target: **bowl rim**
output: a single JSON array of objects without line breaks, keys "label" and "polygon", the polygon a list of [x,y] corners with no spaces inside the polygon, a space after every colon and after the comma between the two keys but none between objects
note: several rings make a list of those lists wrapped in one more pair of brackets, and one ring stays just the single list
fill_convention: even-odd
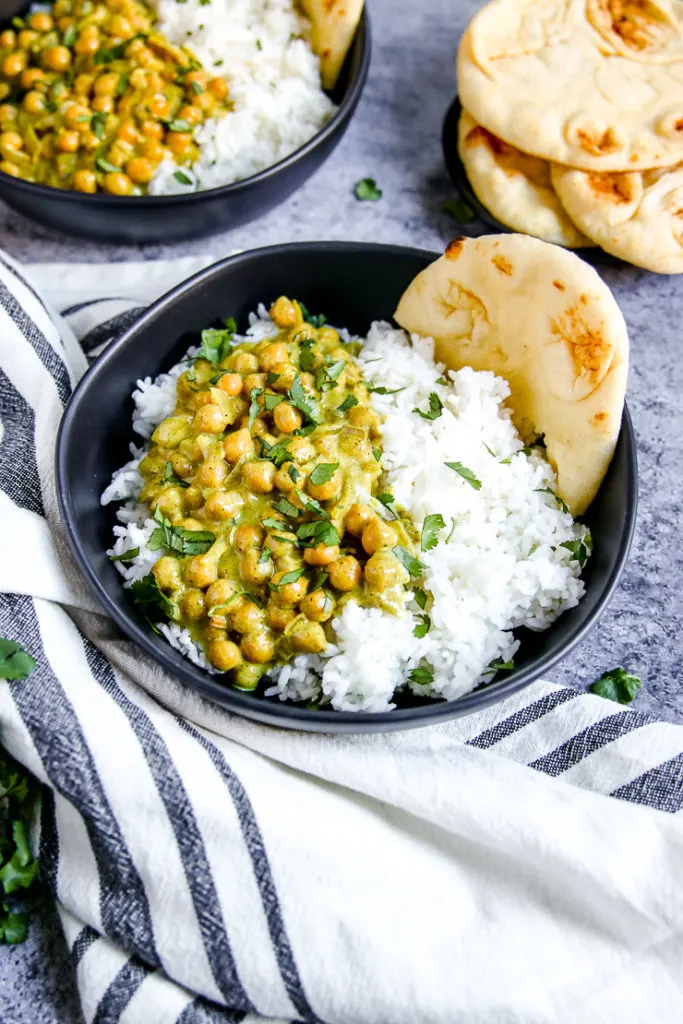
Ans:
[{"label": "bowl rim", "polygon": [[159,207],[176,203],[189,204],[200,201],[202,197],[229,197],[237,194],[244,189],[260,185],[281,171],[291,167],[327,141],[352,114],[365,86],[371,61],[372,39],[368,6],[366,2],[346,59],[355,46],[360,46],[359,66],[343,98],[330,120],[314,135],[291,153],[255,174],[231,183],[189,193],[130,196],[117,196],[104,193],[85,193],[70,189],[63,189],[17,178],[0,171],[0,183],[11,183],[13,187],[28,197],[49,197],[66,202],[86,202],[93,205],[121,207],[134,203],[136,208],[145,207]]},{"label": "bowl rim", "polygon": [[311,241],[277,244],[240,252],[224,258],[192,275],[161,296],[115,340],[111,342],[78,382],[65,408],[58,430],[55,456],[57,501],[69,547],[91,590],[105,610],[125,635],[183,685],[226,709],[271,726],[314,732],[356,733],[421,727],[472,713],[508,697],[540,678],[578,645],[595,625],[614,593],[626,564],[636,524],[638,501],[638,477],[636,439],[628,406],[624,404],[619,440],[626,444],[626,488],[628,497],[623,530],[614,564],[598,600],[586,619],[557,651],[547,653],[493,685],[473,690],[453,700],[380,712],[357,712],[326,710],[308,710],[304,706],[285,702],[269,703],[251,694],[227,687],[188,661],[181,669],[177,663],[178,652],[167,643],[157,646],[152,642],[149,630],[130,608],[121,609],[103,587],[79,535],[77,517],[68,483],[67,446],[82,399],[94,381],[107,373],[109,364],[162,309],[171,306],[188,291],[232,266],[259,260],[263,256],[287,257],[297,252],[345,252],[349,254],[370,250],[381,253],[436,259],[442,254],[419,248],[368,242]]}]

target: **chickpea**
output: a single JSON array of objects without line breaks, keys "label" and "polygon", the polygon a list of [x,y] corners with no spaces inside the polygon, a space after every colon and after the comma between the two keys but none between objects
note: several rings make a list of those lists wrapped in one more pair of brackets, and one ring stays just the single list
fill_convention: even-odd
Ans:
[{"label": "chickpea", "polygon": [[132,190],[132,183],[130,179],[127,175],[121,172],[110,172],[105,174],[103,182],[104,191],[114,195],[129,195]]},{"label": "chickpea", "polygon": [[194,102],[200,109],[206,113],[210,113],[214,108],[216,104],[216,101],[213,95],[209,92],[203,92],[195,97]]},{"label": "chickpea", "polygon": [[57,135],[56,144],[58,151],[72,153],[77,152],[80,144],[81,138],[80,134],[76,131],[72,130],[63,130]]},{"label": "chickpea", "polygon": [[76,95],[81,97],[85,97],[89,96],[94,82],[94,75],[82,73],[76,76],[73,88]]},{"label": "chickpea", "polygon": [[241,497],[237,492],[216,491],[207,498],[204,511],[207,518],[220,521],[225,521],[234,517],[244,503]]},{"label": "chickpea", "polygon": [[187,153],[193,142],[192,135],[186,132],[179,132],[169,131],[166,137],[166,145],[174,156],[182,156]]},{"label": "chickpea", "polygon": [[371,519],[364,528],[361,539],[362,545],[367,554],[371,555],[383,548],[392,547],[396,540],[395,531],[378,517]]},{"label": "chickpea", "polygon": [[56,0],[53,6],[52,11],[54,17],[59,17],[69,13],[71,10],[71,0]]},{"label": "chickpea", "polygon": [[67,47],[60,45],[44,49],[41,54],[42,62],[47,69],[60,72],[66,71],[71,65],[72,59],[71,53]]},{"label": "chickpea", "polygon": [[189,531],[203,531],[204,527],[201,521],[192,517],[185,517],[175,524]]},{"label": "chickpea", "polygon": [[269,532],[266,538],[265,544],[270,550],[274,558],[279,559],[292,555],[295,549],[296,541],[294,534],[288,531],[283,524],[282,530]]},{"label": "chickpea", "polygon": [[119,74],[115,72],[104,72],[97,77],[94,86],[94,92],[96,96],[113,96],[119,83]]},{"label": "chickpea", "polygon": [[300,606],[302,613],[310,620],[318,622],[323,622],[327,621],[332,617],[335,607],[335,600],[324,590],[320,588],[308,594],[302,600]]},{"label": "chickpea", "polygon": [[278,571],[273,577],[270,586],[280,588],[274,590],[272,599],[274,603],[285,605],[296,605],[305,595],[308,588],[308,580],[302,575],[295,581],[290,583],[282,584],[282,578],[286,575],[286,571]]},{"label": "chickpea", "polygon": [[338,545],[327,546],[323,544],[319,544],[314,547],[305,549],[303,557],[306,563],[315,566],[323,566],[335,561],[339,558],[340,551]]},{"label": "chickpea", "polygon": [[217,488],[221,486],[224,481],[227,474],[227,467],[224,460],[218,455],[216,455],[206,460],[197,473],[196,480],[199,486],[207,488]]},{"label": "chickpea", "polygon": [[254,448],[254,443],[248,428],[244,427],[227,435],[223,442],[224,456],[227,461],[234,464],[249,455],[253,454]]},{"label": "chickpea", "polygon": [[114,110],[114,99],[109,96],[96,96],[92,102],[92,109],[97,112],[104,113],[112,113]]},{"label": "chickpea", "polygon": [[5,57],[2,63],[2,72],[3,76],[10,78],[16,77],[23,71],[26,66],[26,57],[24,53],[16,51]]},{"label": "chickpea", "polygon": [[264,613],[253,601],[246,597],[240,597],[231,603],[228,610],[228,621],[231,629],[241,634],[248,634],[262,627],[265,617]]},{"label": "chickpea", "polygon": [[168,487],[163,490],[153,502],[155,511],[158,511],[168,519],[173,520],[180,517],[183,498],[180,489],[175,487]]},{"label": "chickpea", "polygon": [[170,556],[162,556],[154,565],[152,571],[158,585],[161,590],[166,592],[170,592],[179,588],[181,584],[180,573],[180,565],[177,559]]},{"label": "chickpea", "polygon": [[281,402],[275,409],[273,415],[275,425],[281,432],[290,434],[301,427],[303,420],[302,415],[298,409],[286,402]]},{"label": "chickpea", "polygon": [[276,366],[280,364],[287,364],[289,361],[287,346],[281,342],[272,342],[265,347],[260,356],[260,363],[262,370],[269,372],[273,372]]},{"label": "chickpea", "polygon": [[18,177],[20,176],[20,168],[14,163],[3,159],[0,163],[0,171],[11,176]]},{"label": "chickpea", "polygon": [[289,391],[298,373],[297,369],[290,363],[281,362],[275,365],[271,372],[277,374],[277,378],[271,385],[274,390],[282,392]]},{"label": "chickpea", "polygon": [[225,100],[228,95],[229,91],[228,85],[224,78],[215,78],[209,83],[208,88],[212,95],[219,101]]},{"label": "chickpea", "polygon": [[270,493],[274,487],[275,467],[272,462],[262,461],[252,461],[245,463],[242,467],[242,474],[245,484],[252,491],[259,494]]},{"label": "chickpea", "polygon": [[203,70],[195,70],[197,71],[192,71],[185,75],[184,80],[187,88],[194,90],[194,86],[197,85],[203,89],[206,85],[209,79],[209,76],[207,72]]},{"label": "chickpea", "polygon": [[88,130],[91,117],[91,111],[86,107],[73,102],[64,112],[64,120],[67,127],[71,129],[75,129],[82,132]]},{"label": "chickpea", "polygon": [[331,564],[328,569],[330,584],[336,589],[343,592],[348,592],[359,586],[362,578],[362,570],[359,562],[353,555],[346,555]]},{"label": "chickpea", "polygon": [[275,475],[274,482],[277,489],[285,493],[291,493],[297,486],[301,486],[303,483],[301,476],[295,481],[290,474],[290,468],[294,468],[292,463],[288,462],[279,468]]},{"label": "chickpea", "polygon": [[232,547],[237,553],[241,555],[251,548],[260,548],[263,542],[264,534],[263,529],[259,526],[248,524],[244,524],[236,529],[232,538]]},{"label": "chickpea", "polygon": [[218,405],[210,403],[198,409],[194,417],[193,424],[193,429],[198,433],[208,433],[215,434],[222,433],[226,428],[228,424],[228,417]]},{"label": "chickpea", "polygon": [[313,484],[310,477],[308,479],[306,483],[307,492],[316,500],[321,501],[326,501],[331,499],[337,495],[341,489],[342,477],[341,472],[337,468],[329,480],[324,483],[317,485]]},{"label": "chickpea", "polygon": [[271,318],[277,326],[282,328],[294,326],[302,321],[300,309],[290,300],[284,296],[280,296],[272,305],[270,309],[270,314]]},{"label": "chickpea", "polygon": [[20,150],[23,146],[23,139],[18,133],[10,131],[5,131],[0,134],[0,148],[11,150]]},{"label": "chickpea", "polygon": [[234,358],[234,369],[238,372],[244,374],[252,373],[258,371],[259,362],[257,356],[249,352],[238,352]]},{"label": "chickpea", "polygon": [[48,12],[37,12],[29,16],[28,21],[29,26],[38,32],[47,32],[51,31],[54,25],[53,19]]},{"label": "chickpea", "polygon": [[316,449],[310,440],[306,438],[293,438],[288,445],[288,451],[290,451],[296,463],[300,465],[304,464],[312,460],[316,454]]},{"label": "chickpea", "polygon": [[22,102],[22,106],[25,111],[31,114],[38,114],[44,111],[46,106],[46,101],[44,95],[37,91],[33,90],[26,93]]},{"label": "chickpea", "polygon": [[221,578],[212,583],[206,591],[205,597],[207,610],[210,611],[219,607],[228,606],[232,601],[236,600],[236,595],[240,592],[237,584],[232,580]]},{"label": "chickpea", "polygon": [[0,33],[0,48],[5,49],[12,49],[16,44],[16,35],[14,31],[10,29],[7,29]]},{"label": "chickpea", "polygon": [[44,79],[44,74],[42,70],[38,68],[32,67],[31,68],[27,68],[21,73],[20,80],[20,84],[22,88],[27,90],[32,88],[34,84]]},{"label": "chickpea", "polygon": [[264,664],[272,660],[275,653],[275,645],[272,637],[268,631],[261,630],[256,632],[250,633],[243,637],[241,644],[241,651],[244,658],[251,663]]},{"label": "chickpea", "polygon": [[131,24],[128,19],[121,15],[114,15],[109,18],[105,26],[105,31],[111,36],[124,39],[129,38],[133,33],[133,29]]},{"label": "chickpea", "polygon": [[224,393],[230,396],[234,397],[240,394],[242,387],[243,380],[240,374],[236,373],[224,373],[217,382],[217,387]]},{"label": "chickpea", "polygon": [[348,411],[348,420],[353,426],[362,427],[367,427],[373,430],[377,428],[379,424],[379,416],[374,410],[362,405],[356,405]]},{"label": "chickpea", "polygon": [[5,82],[0,82],[0,100],[6,99],[10,94],[12,90],[9,84]]},{"label": "chickpea", "polygon": [[247,663],[238,667],[235,672],[233,683],[234,688],[248,692],[253,690],[257,687],[259,682],[265,671],[263,665]]},{"label": "chickpea", "polygon": [[39,38],[39,34],[32,30],[23,29],[19,34],[17,38],[18,47],[22,50],[28,51]]},{"label": "chickpea", "polygon": [[[339,334],[335,329],[328,326],[323,326],[318,329],[318,341],[324,345],[338,345],[339,341]],[[330,353],[333,360],[348,359],[348,353],[343,349],[337,348]]]},{"label": "chickpea", "polygon": [[183,496],[183,504],[186,511],[192,511],[201,508],[204,502],[203,496],[200,488],[194,485],[192,485],[185,490]]},{"label": "chickpea", "polygon": [[74,52],[81,56],[91,56],[95,54],[100,47],[99,38],[91,36],[87,37],[82,33],[74,45]]},{"label": "chickpea", "polygon": [[217,566],[214,559],[208,559],[204,556],[200,555],[192,556],[184,565],[183,570],[183,578],[185,583],[191,587],[202,588],[207,587],[217,579]]},{"label": "chickpea", "polygon": [[18,111],[16,107],[11,104],[2,104],[0,107],[0,122],[12,121],[16,119]]},{"label": "chickpea", "polygon": [[82,169],[75,172],[72,181],[72,187],[76,190],[85,193],[95,193],[97,190],[97,179],[95,174],[92,170]]},{"label": "chickpea", "polygon": [[158,122],[147,119],[142,122],[140,129],[143,136],[148,139],[158,141],[162,140],[164,135],[164,127]]},{"label": "chickpea", "polygon": [[403,578],[406,572],[393,554],[387,550],[380,550],[371,556],[365,565],[364,572],[366,585],[369,590],[381,592],[396,586]]},{"label": "chickpea", "polygon": [[357,537],[360,537],[365,527],[369,522],[377,517],[375,512],[367,505],[355,503],[349,507],[344,519],[345,530]]},{"label": "chickpea", "polygon": [[198,107],[193,104],[186,104],[178,113],[178,119],[183,121],[192,126],[198,125],[203,119],[203,111]]},{"label": "chickpea", "polygon": [[169,105],[166,97],[163,93],[159,92],[153,95],[148,101],[147,105],[150,112],[159,118],[164,118],[168,117],[169,111]]},{"label": "chickpea", "polygon": [[183,616],[193,622],[200,620],[204,615],[206,611],[205,597],[203,591],[196,589],[189,589],[183,595],[180,602],[180,606]]},{"label": "chickpea", "polygon": [[262,584],[272,577],[274,570],[272,559],[269,554],[264,560],[263,552],[256,548],[252,548],[245,552],[240,561],[240,574],[245,583]]},{"label": "chickpea", "polygon": [[327,639],[322,625],[317,621],[303,621],[292,629],[290,636],[292,646],[298,651],[306,653],[321,653],[327,648]]},{"label": "chickpea", "polygon": [[273,603],[269,603],[266,610],[266,622],[272,629],[283,632],[296,617],[297,613],[293,608],[281,606]]},{"label": "chickpea", "polygon": [[253,389],[263,389],[265,386],[266,378],[266,374],[262,373],[248,373],[243,379],[242,391],[245,398],[249,398]]},{"label": "chickpea", "polygon": [[216,639],[209,642],[207,646],[207,655],[208,659],[213,666],[221,671],[229,671],[239,666],[241,662],[242,658],[240,651],[236,644],[229,640],[225,639]]}]

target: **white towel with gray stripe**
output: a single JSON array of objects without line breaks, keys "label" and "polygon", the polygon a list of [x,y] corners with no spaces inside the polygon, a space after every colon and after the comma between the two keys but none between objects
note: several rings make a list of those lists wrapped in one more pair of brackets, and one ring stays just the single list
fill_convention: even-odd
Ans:
[{"label": "white towel with gray stripe", "polygon": [[234,717],[188,692],[125,640],[95,604],[68,555],[56,509],[52,449],[63,406],[87,362],[84,354],[102,346],[139,308],[202,263],[187,260],[166,264],[32,268],[25,280],[9,259],[0,256],[0,539],[0,635],[22,642],[38,660],[33,676],[0,686],[2,743],[44,783],[41,815],[33,836],[45,883],[56,899],[73,960],[86,1023],[179,1024],[272,1020],[359,1024],[642,1024],[678,1022],[683,1012],[683,823],[683,730],[598,698],[542,682],[466,719],[415,731],[377,736],[317,736],[280,731]]}]

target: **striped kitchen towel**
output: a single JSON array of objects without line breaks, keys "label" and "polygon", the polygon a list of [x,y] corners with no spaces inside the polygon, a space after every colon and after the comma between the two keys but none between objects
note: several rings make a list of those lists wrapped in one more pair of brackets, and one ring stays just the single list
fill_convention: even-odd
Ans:
[{"label": "striped kitchen towel", "polygon": [[467,719],[410,732],[372,736],[319,736],[287,732],[240,720],[187,691],[121,636],[93,601],[70,558],[57,512],[53,471],[54,439],[65,402],[92,354],[128,323],[134,311],[201,264],[194,262],[32,268],[27,275],[0,253],[0,635],[23,643],[39,663],[28,680],[0,685],[1,742],[44,783],[41,813],[33,837],[44,881],[58,903],[87,1024],[196,1024],[267,1020],[362,1024],[600,1024],[680,1021],[683,1008],[683,888],[679,883],[683,852],[683,731],[601,699],[541,682]]}]

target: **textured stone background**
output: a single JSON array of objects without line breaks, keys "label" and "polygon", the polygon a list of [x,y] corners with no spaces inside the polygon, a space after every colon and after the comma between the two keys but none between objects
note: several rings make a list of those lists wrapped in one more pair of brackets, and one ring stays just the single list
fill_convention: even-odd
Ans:
[{"label": "textured stone background", "polygon": [[[476,0],[368,0],[373,25],[374,43],[372,67],[365,93],[347,135],[324,167],[282,207],[252,225],[210,239],[173,247],[115,247],[72,240],[35,226],[0,204],[0,245],[20,260],[40,261],[156,259],[172,255],[207,253],[220,257],[235,249],[289,241],[320,239],[372,240],[441,250],[452,236],[463,232],[441,210],[442,201],[454,195],[443,165],[440,144],[441,122],[455,90],[454,58],[459,35],[479,4]],[[618,299],[630,329],[632,364],[628,399],[638,437],[641,493],[637,531],[629,565],[611,606],[586,641],[552,673],[556,681],[584,688],[605,670],[620,664],[643,676],[644,687],[636,706],[672,721],[683,721],[680,636],[683,623],[680,544],[683,492],[681,436],[683,432],[683,285],[680,278],[657,277],[625,265],[600,270]],[[24,947],[0,947],[0,1022],[6,1024],[75,1024],[81,1021],[66,951],[55,912],[46,906]],[[365,176],[375,176],[385,195],[378,203],[358,203],[353,196],[353,183]]]}]

